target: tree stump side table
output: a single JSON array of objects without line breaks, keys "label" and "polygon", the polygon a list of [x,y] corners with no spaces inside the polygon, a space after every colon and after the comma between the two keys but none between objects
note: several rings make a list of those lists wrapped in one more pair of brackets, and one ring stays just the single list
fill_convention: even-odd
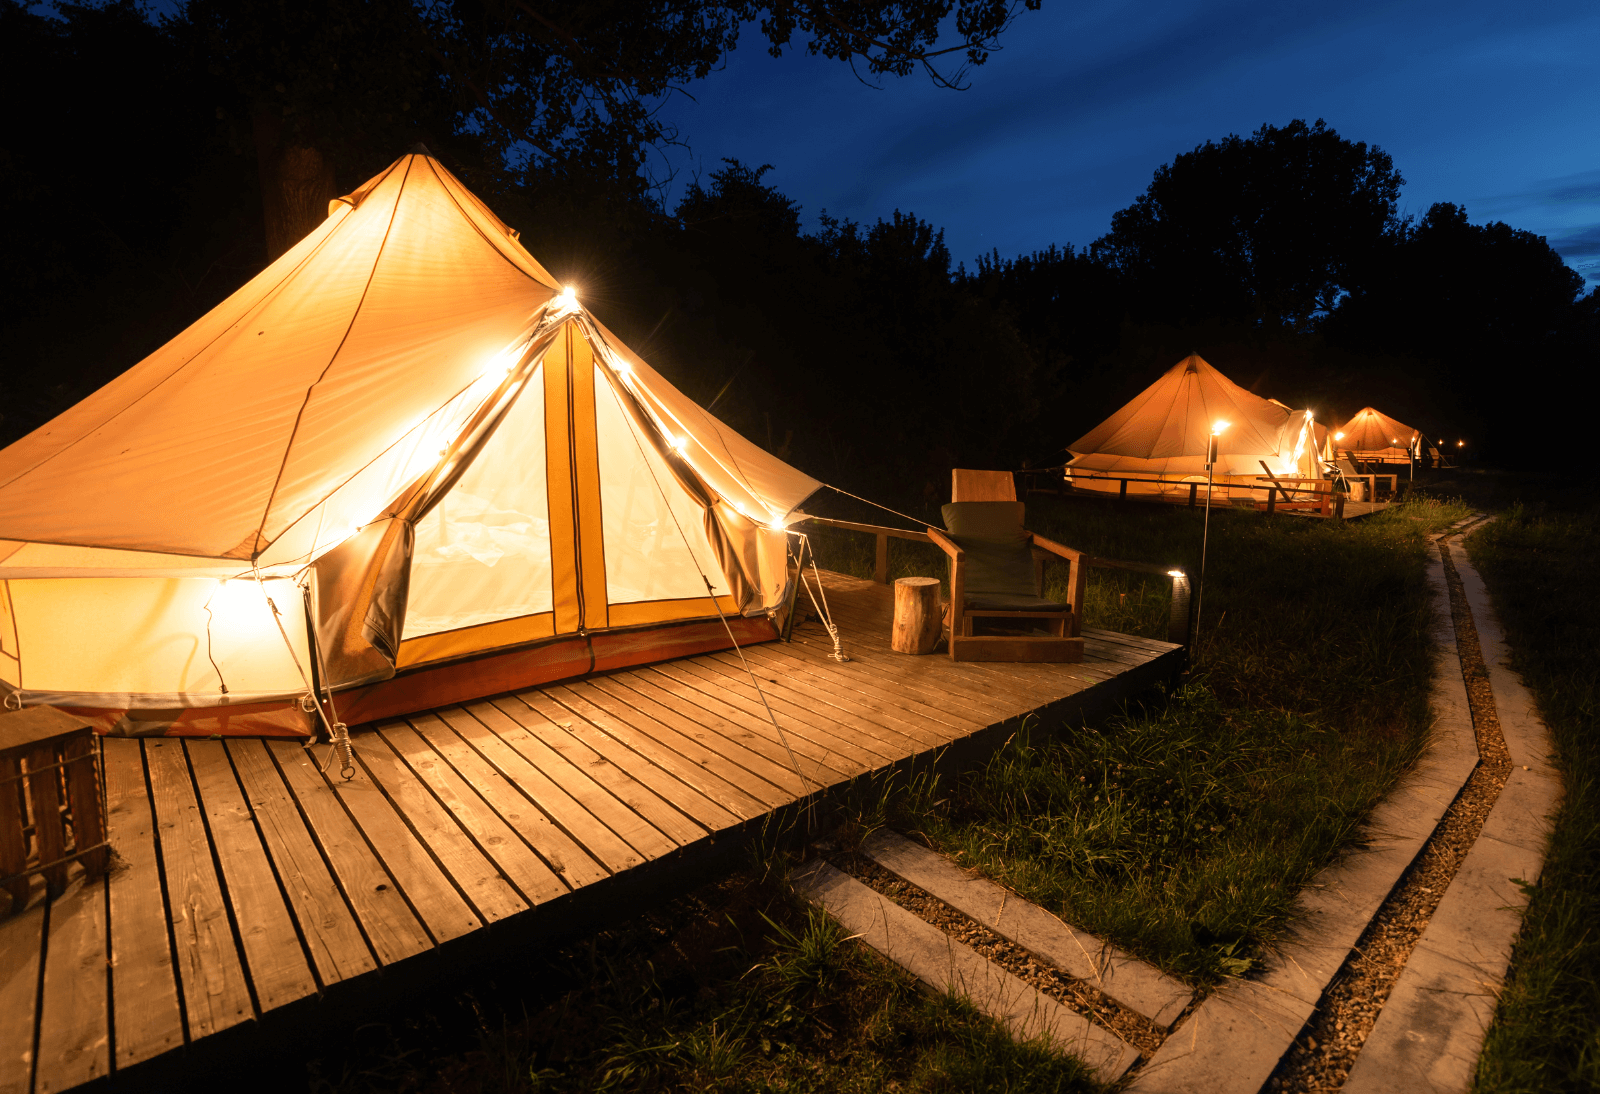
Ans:
[{"label": "tree stump side table", "polygon": [[79,861],[90,878],[105,874],[110,849],[107,842],[98,750],[91,724],[52,707],[44,706],[0,713],[0,887],[11,893],[10,911],[19,911],[27,902],[31,875],[43,873],[51,899],[66,888],[70,863]]},{"label": "tree stump side table", "polygon": [[944,612],[940,596],[940,580],[932,577],[907,577],[896,580],[894,585],[895,597],[894,618],[891,637],[891,648],[897,652],[920,655],[930,653],[938,643],[943,627]]}]

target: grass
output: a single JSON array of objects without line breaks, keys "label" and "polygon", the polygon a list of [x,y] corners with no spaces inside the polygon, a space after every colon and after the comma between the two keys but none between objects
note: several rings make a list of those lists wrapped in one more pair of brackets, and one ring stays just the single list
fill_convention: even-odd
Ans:
[{"label": "grass", "polygon": [[[1600,540],[1600,498],[1573,484],[1521,482],[1511,492],[1523,498],[1468,540],[1469,553],[1491,592],[1518,670],[1534,694],[1552,734],[1565,792],[1539,883],[1534,887],[1505,987],[1479,1063],[1475,1090],[1500,1093],[1600,1090],[1600,896],[1600,741],[1596,737],[1596,714],[1600,709],[1600,596],[1593,578],[1593,545]],[[1509,487],[1493,484],[1503,496]]]},{"label": "grass", "polygon": [[542,1004],[508,1020],[503,1009],[468,996],[398,1028],[368,1029],[356,1050],[317,1061],[310,1089],[342,1094],[471,1090],[489,1094],[538,1094],[574,1091],[856,1092],[1066,1094],[1099,1090],[1081,1064],[1038,1043],[1020,1044],[961,998],[920,993],[909,976],[848,938],[832,919],[799,905],[777,877],[758,869],[729,878],[523,970],[522,998],[547,984]]},{"label": "grass", "polygon": [[[895,824],[920,829],[938,846],[1068,919],[1199,985],[1247,971],[1260,947],[1285,926],[1296,891],[1336,854],[1426,741],[1432,605],[1423,578],[1426,536],[1469,514],[1464,503],[1419,496],[1374,518],[1343,524],[1215,509],[1195,673],[1186,687],[1129,709],[1106,727],[1062,735],[1018,735],[980,771],[949,787],[939,808],[923,808],[928,796],[907,795],[886,809]],[[1178,508],[1047,501],[1029,503],[1029,527],[1091,553],[1199,570],[1200,513]],[[1093,570],[1086,605],[1086,625],[1165,636],[1168,582],[1116,571]],[[925,561],[902,551],[911,566]]]}]

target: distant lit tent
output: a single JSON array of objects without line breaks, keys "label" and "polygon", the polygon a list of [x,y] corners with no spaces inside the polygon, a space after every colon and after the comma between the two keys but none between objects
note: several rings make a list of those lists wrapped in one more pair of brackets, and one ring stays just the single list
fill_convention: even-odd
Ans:
[{"label": "distant lit tent", "polygon": [[80,711],[116,733],[309,733],[313,691],[331,687],[349,724],[601,669],[729,646],[722,612],[741,641],[773,637],[768,611],[782,602],[788,579],[784,527],[819,483],[748,442],[681,394],[571,298],[478,199],[428,154],[409,154],[332,207],[326,222],[244,287],[128,372],[0,453],[0,688],[8,705],[50,703]]},{"label": "distant lit tent", "polygon": [[[1263,460],[1275,475],[1304,478],[1323,477],[1316,426],[1310,411],[1292,409],[1274,400],[1261,398],[1236,385],[1197,354],[1181,360],[1144,391],[1093,430],[1070,445],[1066,477],[1075,488],[1121,492],[1121,477],[1147,481],[1128,481],[1128,494],[1187,496],[1189,482],[1206,482],[1205,458],[1211,431],[1217,422],[1228,423],[1220,433],[1215,481],[1223,487],[1216,496],[1226,498],[1228,483],[1260,485]],[[1264,499],[1265,494],[1241,489],[1238,496]]]},{"label": "distant lit tent", "polygon": [[1384,414],[1369,406],[1359,411],[1347,422],[1336,429],[1333,447],[1339,454],[1350,453],[1359,461],[1368,462],[1410,464],[1413,452],[1424,464],[1430,451],[1436,467],[1440,461],[1440,452],[1436,445],[1418,430]]}]

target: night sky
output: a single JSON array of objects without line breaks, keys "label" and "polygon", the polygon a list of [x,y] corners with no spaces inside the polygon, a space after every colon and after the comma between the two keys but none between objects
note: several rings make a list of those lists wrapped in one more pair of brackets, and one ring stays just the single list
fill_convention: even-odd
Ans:
[{"label": "night sky", "polygon": [[728,156],[775,167],[766,180],[800,203],[809,226],[819,211],[870,222],[899,208],[942,226],[954,258],[967,261],[994,248],[1008,256],[1056,243],[1086,245],[1108,230],[1110,215],[1141,193],[1157,166],[1207,140],[1291,120],[1323,118],[1346,138],[1380,144],[1406,178],[1401,211],[1419,216],[1436,200],[1464,204],[1473,222],[1501,220],[1543,235],[1593,284],[1600,283],[1600,4],[1593,2],[1281,3],[1045,1],[1044,11],[1023,13],[988,64],[970,71],[970,91],[938,89],[923,75],[883,80],[881,91],[862,85],[846,66],[794,51],[775,61],[757,32],[747,32],[724,70],[692,85],[663,108],[693,151],[677,157],[677,186]]}]

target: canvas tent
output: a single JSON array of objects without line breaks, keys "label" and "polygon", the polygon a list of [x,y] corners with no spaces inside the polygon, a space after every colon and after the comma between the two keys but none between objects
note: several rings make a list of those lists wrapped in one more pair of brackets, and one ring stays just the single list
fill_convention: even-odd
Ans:
[{"label": "canvas tent", "polygon": [[[1321,479],[1322,471],[1316,425],[1311,411],[1298,411],[1240,388],[1198,355],[1191,355],[1176,364],[1145,390],[1093,430],[1070,445],[1066,477],[1075,488],[1121,492],[1121,478],[1129,478],[1127,493],[1187,497],[1189,482],[1206,482],[1205,459],[1210,436],[1216,422],[1228,423],[1219,435],[1215,481],[1223,486],[1216,496],[1227,498],[1229,483],[1256,483],[1264,461],[1275,475]],[[1265,497],[1255,492],[1240,490],[1240,497]]]},{"label": "canvas tent", "polygon": [[741,641],[773,635],[767,612],[782,602],[788,578],[785,527],[819,483],[751,444],[681,394],[559,287],[506,226],[435,159],[410,153],[338,203],[318,229],[171,342],[74,407],[0,453],[0,687],[9,706],[47,702],[82,712],[118,733],[306,733],[316,713],[308,694],[332,690],[348,724],[576,674],[729,645],[723,614]]},{"label": "canvas tent", "polygon": [[1438,461],[1438,448],[1416,429],[1386,415],[1369,406],[1362,409],[1336,431],[1333,446],[1338,453],[1350,452],[1360,461],[1410,464],[1413,453],[1420,459],[1430,450]]}]

